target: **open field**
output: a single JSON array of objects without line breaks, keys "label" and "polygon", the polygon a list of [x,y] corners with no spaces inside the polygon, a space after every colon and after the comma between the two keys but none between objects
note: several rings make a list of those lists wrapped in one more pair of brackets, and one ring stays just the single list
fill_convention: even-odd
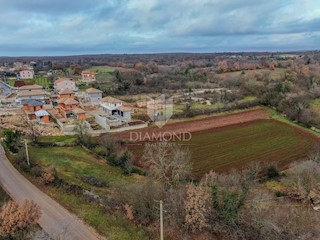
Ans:
[{"label": "open field", "polygon": [[[176,133],[183,132],[196,132],[204,130],[237,124],[241,123],[248,122],[258,119],[262,119],[270,117],[270,116],[266,109],[262,108],[255,109],[233,113],[226,115],[220,115],[203,118],[199,118],[194,120],[184,121],[179,121],[172,123],[167,123],[164,127],[160,129],[156,126],[144,129],[133,131],[136,133],[143,134],[147,132],[150,134],[154,133],[157,134],[163,132],[172,132]],[[122,140],[129,140],[131,131],[127,131],[122,133],[116,134],[116,137]]]},{"label": "open field", "polygon": [[[319,138],[307,132],[275,120],[266,119],[262,119],[244,123],[194,132],[190,141],[180,143],[185,145],[190,149],[192,154],[193,170],[193,177],[198,178],[208,171],[213,170],[220,172],[229,170],[233,168],[240,168],[252,162],[277,162],[278,166],[282,168],[287,166],[290,162],[302,159],[307,156],[310,151],[315,147],[317,143],[320,144]],[[142,155],[142,146],[136,145],[128,145],[129,149],[133,151],[138,158]]]},{"label": "open field", "polygon": [[[141,139],[136,142],[127,145],[130,150],[132,150],[138,159],[141,157],[143,149],[142,145],[144,136],[149,135],[170,132],[176,133],[183,132],[192,132],[192,140],[181,144],[187,144],[192,153],[192,159],[194,164],[193,171],[194,177],[198,178],[208,171],[212,169],[216,171],[225,171],[234,168],[238,168],[252,162],[277,162],[280,167],[284,167],[293,161],[299,160],[307,155],[316,145],[320,143],[320,139],[315,135],[302,128],[298,128],[294,124],[290,124],[272,119],[273,113],[264,108],[257,109],[224,115],[219,115],[201,119],[182,122],[177,122],[165,125],[163,128],[152,127],[135,131],[132,137],[141,136]],[[119,139],[126,140],[130,140],[130,132],[115,134]]]},{"label": "open field", "polygon": [[225,78],[231,77],[246,76],[253,76],[256,74],[270,74],[270,78],[273,80],[281,78],[287,69],[277,68],[274,70],[259,69],[253,70],[245,70],[243,75],[242,72],[243,71],[236,71],[234,72],[222,73],[216,75]]},{"label": "open field", "polygon": [[110,73],[114,72],[114,68],[107,66],[94,66],[92,67],[88,68],[90,69],[86,69],[86,70],[98,73]]},{"label": "open field", "polygon": [[313,111],[318,113],[319,115],[320,113],[320,98],[317,99],[312,102],[311,108]]},{"label": "open field", "polygon": [[258,120],[255,121],[218,129],[213,129],[210,131],[204,131],[193,134],[189,147],[192,153],[193,164],[193,172],[196,177],[201,176],[210,169],[218,171],[224,171],[233,168],[238,168],[253,162],[277,162],[279,167],[284,167],[293,161],[299,160],[306,156],[315,147],[317,140],[320,144],[320,140],[310,134],[280,122],[273,120]]},{"label": "open field", "polygon": [[[40,76],[38,77],[37,77],[33,79],[23,79],[24,83],[29,85],[34,84],[41,85],[46,88],[48,88],[49,87],[51,83],[50,82],[47,78],[48,77]],[[15,78],[10,78],[8,79],[8,83],[10,86],[14,86],[15,80]]]},{"label": "open field", "polygon": [[[106,162],[96,157],[79,146],[75,147],[43,147],[39,148],[30,146],[30,158],[42,167],[46,168],[51,166],[55,167],[60,178],[66,182],[76,184],[95,193],[107,199],[120,188],[131,182],[141,181],[134,176],[126,176],[122,174],[120,170],[107,164]],[[149,232],[146,231],[144,227],[135,225],[124,217],[124,215],[117,212],[109,212],[94,202],[86,201],[83,196],[72,193],[62,193],[60,188],[51,186],[43,187],[41,183],[35,179],[31,179],[37,183],[43,190],[69,210],[74,213],[86,222],[92,226],[103,235],[113,239],[134,239],[138,240],[143,239],[152,239]],[[97,177],[104,180],[109,185],[106,187],[94,187],[82,181],[81,177],[85,175]]]},{"label": "open field", "polygon": [[113,88],[114,86],[113,80],[113,76],[114,68],[107,66],[94,66],[85,70],[91,71],[96,73],[96,78],[100,89],[104,89]]},{"label": "open field", "polygon": [[38,138],[38,141],[41,143],[51,143],[60,142],[69,143],[73,143],[77,142],[77,138],[73,136],[71,136],[65,135],[67,136],[42,136]]}]

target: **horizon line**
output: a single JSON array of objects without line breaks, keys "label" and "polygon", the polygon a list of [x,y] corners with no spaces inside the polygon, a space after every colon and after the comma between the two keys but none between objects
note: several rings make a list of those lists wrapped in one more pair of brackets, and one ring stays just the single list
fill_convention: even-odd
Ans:
[{"label": "horizon line", "polygon": [[277,51],[272,50],[242,51],[218,51],[212,52],[208,51],[206,52],[198,51],[200,52],[189,51],[191,52],[185,51],[161,52],[150,52],[122,53],[94,53],[82,54],[60,55],[16,55],[18,56],[10,55],[1,55],[0,58],[22,58],[33,57],[37,58],[42,57],[71,57],[92,56],[96,56],[111,55],[115,56],[119,55],[155,55],[176,54],[223,54],[238,53],[236,54],[245,53],[293,53],[312,52],[316,52],[320,51],[320,49],[312,49],[308,50],[275,50]]}]

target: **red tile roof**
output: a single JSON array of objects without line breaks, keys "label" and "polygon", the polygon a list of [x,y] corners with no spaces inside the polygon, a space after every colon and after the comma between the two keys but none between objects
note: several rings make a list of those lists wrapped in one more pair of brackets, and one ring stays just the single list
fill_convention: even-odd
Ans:
[{"label": "red tile roof", "polygon": [[62,83],[60,82],[67,81],[73,81],[69,78],[60,78],[56,80],[55,79],[55,84]]},{"label": "red tile roof", "polygon": [[94,88],[90,88],[85,90],[87,91],[85,92],[90,93],[102,93],[102,91]]},{"label": "red tile roof", "polygon": [[123,101],[112,97],[110,96],[108,96],[101,99],[102,102],[117,103],[123,103]]}]

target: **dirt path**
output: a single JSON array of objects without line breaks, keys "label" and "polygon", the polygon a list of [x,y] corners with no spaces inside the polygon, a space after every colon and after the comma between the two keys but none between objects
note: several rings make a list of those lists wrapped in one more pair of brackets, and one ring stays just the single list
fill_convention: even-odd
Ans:
[{"label": "dirt path", "polygon": [[1,185],[13,199],[19,202],[23,201],[27,199],[31,199],[41,207],[42,215],[38,223],[53,239],[76,240],[92,240],[105,239],[96,234],[94,230],[87,226],[76,217],[70,213],[64,208],[37,188],[16,170],[9,161],[6,156],[3,148],[0,143],[0,183]]},{"label": "dirt path", "polygon": [[123,140],[130,139],[130,132],[137,132],[143,134],[147,132],[150,134],[154,133],[155,134],[167,132],[181,133],[182,132],[192,132],[190,133],[201,131],[232,125],[242,123],[248,122],[259,119],[266,118],[270,116],[265,109],[254,109],[256,110],[251,110],[243,112],[235,113],[222,116],[214,116],[202,119],[183,122],[178,122],[166,125],[160,129],[157,127],[152,127],[144,129],[138,130],[129,131],[117,134],[116,133],[116,137]]}]

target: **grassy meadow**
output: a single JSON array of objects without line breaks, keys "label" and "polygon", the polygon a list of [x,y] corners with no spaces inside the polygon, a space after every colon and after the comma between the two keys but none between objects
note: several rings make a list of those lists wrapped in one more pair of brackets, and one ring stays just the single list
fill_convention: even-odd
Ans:
[{"label": "grassy meadow", "polygon": [[[66,182],[76,184],[101,196],[107,198],[117,192],[119,188],[131,182],[140,181],[139,177],[133,176],[126,176],[118,169],[109,165],[103,160],[86,151],[80,146],[74,147],[30,147],[30,157],[43,168],[55,167],[58,173],[58,176]],[[87,201],[81,196],[70,193],[61,193],[61,189],[55,187],[49,186],[42,189],[48,194],[54,198],[64,206],[96,229],[105,236],[114,239],[134,239],[138,240],[143,239],[150,239],[151,233],[141,226],[137,226],[124,217],[123,214],[115,212],[110,213],[96,203]],[[95,187],[87,183],[82,181],[81,176],[92,176],[97,177],[103,180],[107,183],[108,187]]]}]

